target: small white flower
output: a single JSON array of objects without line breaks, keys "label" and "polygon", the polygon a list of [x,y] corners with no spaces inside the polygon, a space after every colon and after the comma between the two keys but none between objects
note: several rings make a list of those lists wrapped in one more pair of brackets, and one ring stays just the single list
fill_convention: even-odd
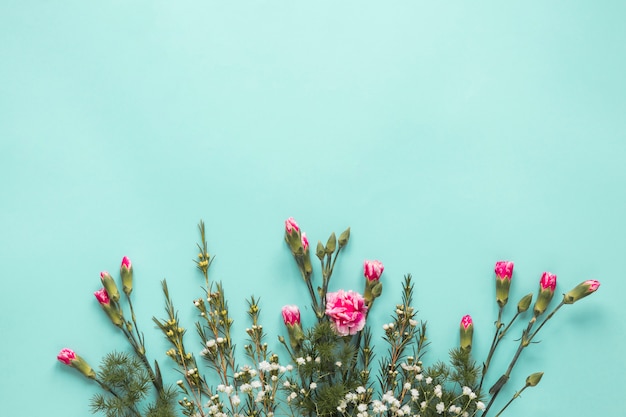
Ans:
[{"label": "small white flower", "polygon": [[430,384],[432,383],[432,379],[431,377],[427,377],[425,381],[427,383],[425,384]]},{"label": "small white flower", "polygon": [[317,388],[317,384],[315,382],[311,382],[309,387],[310,387],[311,390],[313,390]]},{"label": "small white flower", "polygon": [[225,340],[223,339],[225,338],[219,337],[216,340],[217,344],[221,344],[224,343]]},{"label": "small white flower", "polygon": [[436,385],[434,389],[434,394],[439,398],[443,397],[442,396],[442,389],[441,385]]},{"label": "small white flower", "polygon": [[263,361],[259,363],[259,370],[263,372],[267,372],[271,370],[271,366],[269,362],[265,361]]},{"label": "small white flower", "polygon": [[296,363],[299,365],[304,365],[306,362],[304,358],[300,357],[299,357],[296,359]]},{"label": "small white flower", "polygon": [[441,402],[436,405],[436,410],[438,414],[442,414],[444,412],[445,408],[445,406],[443,402]]},{"label": "small white flower", "polygon": [[245,393],[248,393],[252,391],[252,386],[250,384],[246,383],[240,386],[240,390]]},{"label": "small white flower", "polygon": [[283,384],[283,386],[287,388],[291,386],[290,382],[287,379]]},{"label": "small white flower", "polygon": [[406,390],[410,390],[411,388],[411,383],[407,382],[404,385],[404,389]]},{"label": "small white flower", "polygon": [[236,395],[230,396],[231,402],[233,405],[234,406],[238,406],[241,402],[240,398]]},{"label": "small white flower", "polygon": [[485,404],[483,402],[479,401],[476,404],[476,408],[479,410],[484,410],[485,408]]},{"label": "small white flower", "polygon": [[316,363],[320,363],[321,362],[321,358],[320,357],[316,357],[315,360]]},{"label": "small white flower", "polygon": [[411,396],[413,401],[416,401],[419,397],[419,391],[416,389],[412,389],[410,390]]},{"label": "small white flower", "polygon": [[367,411],[368,407],[368,405],[364,403],[360,403],[357,407],[357,409],[359,412],[363,412]]},{"label": "small white flower", "polygon": [[275,382],[278,381],[278,376],[276,375],[272,375],[271,377],[271,381]]},{"label": "small white flower", "polygon": [[250,383],[251,387],[255,389],[261,388],[263,384],[258,380],[255,380]]},{"label": "small white flower", "polygon": [[363,394],[367,391],[366,390],[363,386],[359,386],[358,388],[357,386],[356,392],[359,394]]},{"label": "small white flower", "polygon": [[335,365],[338,367],[341,367],[342,366],[342,362],[338,361],[336,363],[335,361]]}]

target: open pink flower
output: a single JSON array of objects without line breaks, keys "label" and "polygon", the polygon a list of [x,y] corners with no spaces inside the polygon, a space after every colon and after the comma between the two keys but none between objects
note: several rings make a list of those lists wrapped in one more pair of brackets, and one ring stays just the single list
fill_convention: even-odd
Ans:
[{"label": "open pink flower", "polygon": [[548,272],[544,272],[540,280],[540,286],[542,290],[544,290],[548,289],[552,292],[554,292],[556,287],[556,275]]},{"label": "open pink flower", "polygon": [[344,336],[353,335],[362,330],[365,324],[366,318],[367,308],[364,297],[359,293],[352,291],[339,290],[339,291],[326,294],[326,309],[325,313],[332,321],[333,327],[337,334]]},{"label": "open pink flower", "polygon": [[384,267],[381,261],[375,260],[365,260],[364,263],[364,276],[370,281],[378,281],[384,271]]},{"label": "open pink flower", "polygon": [[98,301],[101,305],[109,305],[110,303],[110,299],[108,294],[105,288],[103,288],[93,293],[95,294],[94,295]]},{"label": "open pink flower", "polygon": [[57,359],[67,365],[70,365],[72,361],[76,359],[76,355],[75,352],[68,348],[63,348],[57,356]]},{"label": "open pink flower", "polygon": [[297,232],[300,230],[298,225],[292,216],[285,221],[285,228],[286,232],[290,234],[293,231]]},{"label": "open pink flower", "polygon": [[282,308],[282,312],[283,318],[285,325],[289,325],[292,326],[296,324],[300,324],[301,322],[300,313],[299,308],[295,305],[287,305]]},{"label": "open pink flower", "polygon": [[495,271],[497,278],[502,279],[500,280],[506,279],[511,280],[512,275],[514,266],[514,263],[509,261],[498,261],[495,265]]}]

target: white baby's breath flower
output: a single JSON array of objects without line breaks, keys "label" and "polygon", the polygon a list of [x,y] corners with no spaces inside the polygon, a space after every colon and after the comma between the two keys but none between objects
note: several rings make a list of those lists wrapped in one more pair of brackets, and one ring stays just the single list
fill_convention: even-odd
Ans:
[{"label": "white baby's breath flower", "polygon": [[441,402],[436,405],[436,411],[438,414],[442,414],[444,411],[445,410],[445,406],[443,402]]},{"label": "white baby's breath flower", "polygon": [[360,403],[357,407],[357,409],[359,412],[363,412],[367,411],[368,407],[368,405],[364,403]]},{"label": "white baby's breath flower", "polygon": [[356,388],[356,393],[360,394],[364,394],[366,391],[365,387],[361,386],[360,386]]},{"label": "white baby's breath flower", "polygon": [[306,362],[304,358],[300,357],[299,357],[296,359],[296,363],[299,365],[304,365]]},{"label": "white baby's breath flower", "polygon": [[476,404],[476,408],[479,410],[484,410],[485,408],[485,404],[483,402],[479,401]]},{"label": "white baby's breath flower", "polygon": [[313,390],[317,388],[317,384],[315,382],[311,382],[309,387],[310,387],[311,390]]},{"label": "white baby's breath flower", "polygon": [[271,370],[271,366],[269,362],[265,361],[263,361],[259,363],[259,370],[263,372],[267,372]]},{"label": "white baby's breath flower", "polygon": [[231,402],[235,407],[238,406],[241,402],[240,398],[236,395],[234,395],[230,397]]},{"label": "white baby's breath flower", "polygon": [[410,390],[411,388],[411,383],[407,382],[404,385],[404,389],[406,390]]},{"label": "white baby's breath flower", "polygon": [[425,381],[427,383],[425,384],[430,384],[432,383],[432,379],[431,377],[427,377]]},{"label": "white baby's breath flower", "polygon": [[342,366],[342,362],[338,361],[336,363],[335,361],[335,365],[338,367],[341,367]]}]

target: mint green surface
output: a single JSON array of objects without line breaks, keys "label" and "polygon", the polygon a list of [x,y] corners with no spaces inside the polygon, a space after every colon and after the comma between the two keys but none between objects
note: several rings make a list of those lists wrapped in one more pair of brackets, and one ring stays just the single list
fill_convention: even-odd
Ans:
[{"label": "mint green surface", "polygon": [[[447,2],[267,1],[255,2],[75,1],[57,2],[4,0],[0,4],[0,314],[0,416],[87,417],[89,398],[98,388],[55,360],[60,348],[70,347],[95,365],[106,352],[126,345],[101,312],[92,293],[100,288],[99,271],[116,271],[124,254],[132,258],[136,272],[135,305],[150,347],[149,356],[169,366],[164,355],[166,345],[150,320],[164,313],[159,281],[167,277],[175,303],[185,320],[193,317],[192,299],[199,297],[201,281],[193,265],[198,220],[206,221],[210,251],[217,256],[211,274],[224,283],[243,343],[245,296],[260,295],[268,334],[282,332],[280,306],[305,302],[305,289],[283,240],[283,220],[294,215],[313,243],[352,226],[352,239],[336,271],[334,288],[360,289],[363,259],[380,259],[385,265],[385,291],[371,320],[378,327],[389,318],[405,272],[415,275],[420,318],[428,321],[432,345],[426,360],[445,359],[447,350],[458,343],[458,322],[465,313],[474,316],[476,358],[485,358],[496,314],[492,265],[501,258],[516,261],[511,300],[535,290],[543,270],[558,274],[557,295],[590,277],[603,282],[597,294],[562,310],[539,336],[541,343],[525,351],[502,400],[522,386],[528,373],[545,371],[543,381],[511,406],[509,416],[623,416],[626,330],[624,315],[626,237],[626,4],[622,2]],[[513,334],[494,360],[504,366],[516,346]]]}]

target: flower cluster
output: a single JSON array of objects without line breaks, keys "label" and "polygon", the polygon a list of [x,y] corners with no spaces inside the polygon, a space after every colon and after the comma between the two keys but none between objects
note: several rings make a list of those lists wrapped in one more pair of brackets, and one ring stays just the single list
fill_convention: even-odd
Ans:
[{"label": "flower cluster", "polygon": [[[285,220],[285,239],[308,292],[314,322],[305,328],[298,304],[285,305],[281,311],[287,337],[277,335],[283,352],[274,352],[268,343],[261,322],[259,301],[252,296],[248,301],[249,326],[245,330],[247,338],[243,348],[246,358],[244,364],[236,353],[231,316],[223,286],[209,280],[209,268],[213,260],[207,249],[204,224],[200,223],[201,240],[196,264],[204,279],[205,293],[192,301],[198,316],[195,327],[200,348],[188,349],[187,330],[179,319],[166,282],[162,282],[167,317],[153,319],[169,345],[165,353],[182,376],[174,383],[166,384],[157,361],[149,361],[143,333],[139,331],[131,297],[133,290],[133,265],[128,257],[123,258],[120,268],[121,291],[112,275],[105,271],[100,274],[102,288],[93,293],[106,317],[126,337],[132,353],[114,352],[106,356],[97,372],[71,349],[65,348],[57,356],[58,360],[98,384],[102,391],[93,397],[92,410],[109,416],[160,417],[185,415],[190,417],[289,416],[419,417],[434,416],[487,417],[522,354],[542,328],[563,306],[573,304],[598,290],[600,282],[588,279],[563,295],[562,301],[547,314],[557,286],[556,274],[546,272],[541,275],[536,299],[531,309],[534,293],[523,295],[507,323],[505,315],[513,279],[514,262],[501,260],[495,264],[495,299],[498,312],[493,339],[488,355],[479,365],[472,355],[475,323],[469,314],[462,317],[459,324],[459,345],[450,350],[448,362],[438,361],[426,366],[426,323],[418,319],[413,303],[413,281],[411,275],[404,276],[401,298],[391,311],[391,321],[382,325],[382,345],[374,343],[368,318],[375,310],[374,303],[382,295],[384,264],[378,260],[364,260],[362,290],[340,288],[330,291],[335,263],[351,238],[349,227],[337,238],[333,232],[324,244],[318,240],[314,253],[320,264],[320,278],[315,276],[309,239],[294,219]],[[522,325],[519,342],[507,368],[489,389],[482,387],[490,371],[493,355],[513,326],[527,311],[530,316],[526,325]],[[498,417],[526,389],[538,385],[544,372],[534,372],[528,376],[519,390],[499,408]]]}]

